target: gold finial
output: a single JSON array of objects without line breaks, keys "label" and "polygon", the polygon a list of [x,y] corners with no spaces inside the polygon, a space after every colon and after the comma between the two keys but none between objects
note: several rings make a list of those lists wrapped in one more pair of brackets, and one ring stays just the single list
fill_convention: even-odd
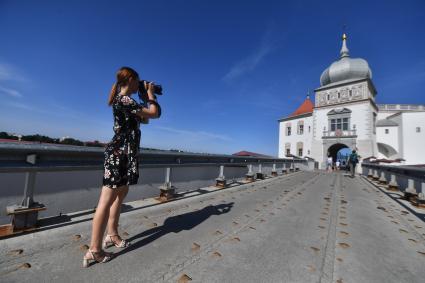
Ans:
[{"label": "gold finial", "polygon": [[347,39],[347,35],[344,33],[343,32],[342,39],[345,40]]}]

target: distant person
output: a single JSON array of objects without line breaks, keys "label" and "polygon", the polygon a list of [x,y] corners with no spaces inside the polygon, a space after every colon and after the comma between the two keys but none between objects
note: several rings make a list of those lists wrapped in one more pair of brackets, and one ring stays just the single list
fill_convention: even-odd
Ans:
[{"label": "distant person", "polygon": [[356,166],[359,161],[359,156],[356,151],[357,150],[353,150],[349,157],[349,162],[351,177],[354,178],[355,174],[355,170]]},{"label": "distant person", "polygon": [[328,172],[332,172],[333,160],[331,156],[328,156],[327,161],[327,168]]},{"label": "distant person", "polygon": [[336,167],[336,171],[337,169],[339,172],[340,168],[340,162],[338,159],[335,163]]},{"label": "distant person", "polygon": [[[147,94],[149,106],[144,107],[131,98],[131,95],[138,92],[140,79],[138,73],[134,70],[128,67],[121,67],[116,75],[116,81],[112,87],[109,97],[108,104],[112,107],[114,119],[114,135],[112,139],[106,146],[105,151],[103,185],[95,214],[93,218],[92,227],[91,243],[89,249],[83,259],[83,267],[87,267],[92,260],[101,263],[108,262],[114,254],[105,252],[103,248],[113,245],[119,248],[124,248],[129,246],[129,242],[121,238],[118,232],[118,223],[120,215],[120,211],[122,203],[129,190],[129,185],[137,184],[139,175],[139,169],[137,156],[139,152],[141,133],[139,127],[141,121],[146,121],[150,118],[159,118],[160,112],[160,107],[155,98],[154,91],[154,84],[145,82],[140,88],[144,87]],[[107,234],[102,243],[102,239],[107,226]]]}]

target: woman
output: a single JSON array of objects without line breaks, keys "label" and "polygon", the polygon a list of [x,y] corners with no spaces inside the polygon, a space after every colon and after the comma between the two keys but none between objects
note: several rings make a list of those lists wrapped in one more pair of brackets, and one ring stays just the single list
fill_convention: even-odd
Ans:
[{"label": "woman", "polygon": [[[131,95],[139,90],[139,77],[136,71],[128,67],[121,67],[117,73],[116,80],[111,90],[108,103],[113,108],[114,122],[114,136],[110,143],[106,146],[105,152],[103,185],[92,225],[92,234],[90,247],[83,259],[83,266],[87,268],[91,261],[103,263],[108,261],[112,258],[112,254],[103,251],[102,247],[105,248],[111,245],[121,248],[126,248],[129,244],[126,240],[122,239],[118,233],[118,224],[121,205],[128,192],[129,185],[137,184],[138,178],[138,161],[137,157],[140,144],[140,131],[139,126],[141,121],[151,118],[158,118],[160,112],[160,108],[155,99],[153,83],[145,84],[149,106],[148,108],[143,107],[134,100]],[[107,234],[102,243],[102,238],[107,225]]]}]

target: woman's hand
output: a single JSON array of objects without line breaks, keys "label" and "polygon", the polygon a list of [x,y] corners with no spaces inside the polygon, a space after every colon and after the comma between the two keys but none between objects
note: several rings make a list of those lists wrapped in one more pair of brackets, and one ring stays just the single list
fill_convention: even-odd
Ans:
[{"label": "woman's hand", "polygon": [[154,94],[154,90],[155,86],[153,82],[147,83],[145,80],[144,82],[145,88],[147,91],[147,92],[149,99],[153,100],[157,99],[156,98]]}]

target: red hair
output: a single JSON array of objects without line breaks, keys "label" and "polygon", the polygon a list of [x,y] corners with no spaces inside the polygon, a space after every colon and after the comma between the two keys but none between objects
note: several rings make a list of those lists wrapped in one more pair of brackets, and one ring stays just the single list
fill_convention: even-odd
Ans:
[{"label": "red hair", "polygon": [[110,92],[108,101],[108,105],[110,106],[112,105],[116,95],[118,91],[118,87],[126,86],[128,83],[130,78],[137,79],[138,81],[139,77],[139,76],[137,72],[133,69],[129,67],[121,67],[118,71],[116,75],[116,81],[113,85]]}]

